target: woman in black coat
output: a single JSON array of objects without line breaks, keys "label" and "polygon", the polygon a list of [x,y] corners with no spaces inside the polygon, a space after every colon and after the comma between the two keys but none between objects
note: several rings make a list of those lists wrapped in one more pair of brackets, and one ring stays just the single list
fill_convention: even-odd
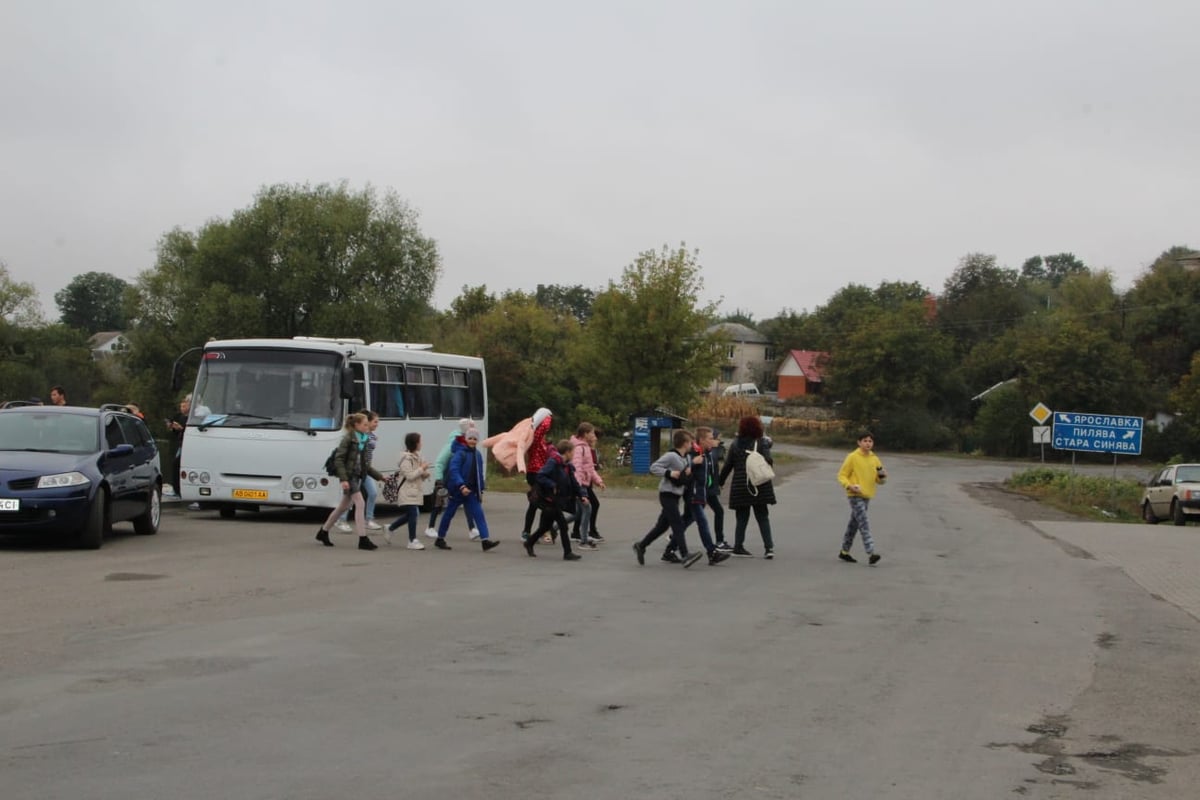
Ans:
[{"label": "woman in black coat", "polygon": [[756,448],[769,463],[774,464],[770,452],[770,441],[764,438],[764,430],[758,417],[748,416],[739,421],[737,437],[730,447],[719,477],[720,484],[723,488],[732,473],[732,478],[728,506],[735,511],[735,541],[732,555],[746,557],[754,556],[744,547],[746,530],[752,510],[763,541],[765,559],[773,559],[773,543],[768,506],[776,503],[773,485],[770,481],[756,487],[748,485],[746,473],[746,454]]}]

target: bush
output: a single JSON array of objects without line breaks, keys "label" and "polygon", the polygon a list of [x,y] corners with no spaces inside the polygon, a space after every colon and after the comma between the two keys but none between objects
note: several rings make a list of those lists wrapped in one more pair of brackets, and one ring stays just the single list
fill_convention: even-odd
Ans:
[{"label": "bush", "polygon": [[942,418],[923,408],[899,408],[882,412],[875,422],[867,427],[871,430],[877,443],[888,450],[918,450],[931,451],[948,449],[955,443],[954,434]]}]

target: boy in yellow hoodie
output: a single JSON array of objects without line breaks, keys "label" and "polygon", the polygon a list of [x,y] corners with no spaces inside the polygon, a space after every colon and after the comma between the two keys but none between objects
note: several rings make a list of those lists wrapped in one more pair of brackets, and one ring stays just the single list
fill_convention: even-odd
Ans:
[{"label": "boy in yellow hoodie", "polygon": [[850,553],[856,533],[861,535],[863,545],[869,556],[869,565],[876,565],[882,557],[876,552],[870,530],[867,512],[870,499],[875,495],[876,485],[885,483],[887,475],[880,460],[873,452],[874,441],[871,432],[863,431],[857,436],[858,447],[846,456],[837,475],[838,480],[845,490],[849,501],[851,513],[838,557],[844,561],[853,563],[857,561]]}]

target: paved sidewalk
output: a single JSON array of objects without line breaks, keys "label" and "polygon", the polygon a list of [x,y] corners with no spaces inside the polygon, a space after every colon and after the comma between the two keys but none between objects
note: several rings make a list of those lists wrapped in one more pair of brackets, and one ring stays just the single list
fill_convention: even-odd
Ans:
[{"label": "paved sidewalk", "polygon": [[1046,535],[1086,551],[1099,560],[1122,569],[1132,580],[1153,595],[1181,609],[1200,621],[1200,530],[1192,526],[1094,523],[1088,522],[1034,522],[1029,523]]}]

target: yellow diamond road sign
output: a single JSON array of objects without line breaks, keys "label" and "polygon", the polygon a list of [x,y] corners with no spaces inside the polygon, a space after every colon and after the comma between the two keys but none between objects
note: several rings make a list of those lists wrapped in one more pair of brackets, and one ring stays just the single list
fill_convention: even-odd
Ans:
[{"label": "yellow diamond road sign", "polygon": [[1046,406],[1040,402],[1030,411],[1030,416],[1040,425],[1045,423],[1048,418],[1051,417],[1053,412]]}]

